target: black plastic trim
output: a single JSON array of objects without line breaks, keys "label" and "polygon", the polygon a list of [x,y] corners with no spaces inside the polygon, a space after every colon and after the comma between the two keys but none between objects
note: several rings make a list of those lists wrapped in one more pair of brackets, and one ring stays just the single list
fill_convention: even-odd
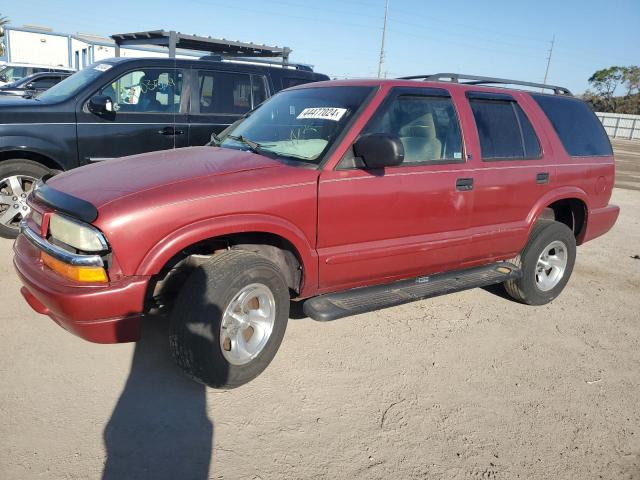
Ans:
[{"label": "black plastic trim", "polygon": [[305,301],[303,307],[304,314],[317,321],[330,321],[353,315],[365,313],[380,309],[399,305],[437,296],[460,291],[504,282],[521,276],[521,269],[508,262],[498,262],[493,264],[409,279],[387,284],[365,287],[313,297]]},{"label": "black plastic trim", "polygon": [[91,223],[97,219],[98,215],[98,210],[94,205],[86,201],[55,189],[47,185],[45,176],[37,185],[32,194],[38,201],[58,211],[68,214],[73,217],[83,221],[87,223]]},{"label": "black plastic trim", "polygon": [[465,94],[468,99],[496,100],[504,101],[515,102],[515,98],[511,95],[508,94],[489,92],[471,91],[467,91]]}]

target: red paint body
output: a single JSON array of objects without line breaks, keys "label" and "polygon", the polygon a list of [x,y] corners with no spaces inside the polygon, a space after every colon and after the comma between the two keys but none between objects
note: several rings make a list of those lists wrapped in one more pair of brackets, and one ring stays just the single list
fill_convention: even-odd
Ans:
[{"label": "red paint body", "polygon": [[[504,93],[504,89],[441,83],[405,81],[348,81],[312,84],[313,88],[341,85],[371,85],[378,91],[320,169],[292,166],[258,155],[236,150],[201,147],[155,152],[80,168],[51,179],[48,185],[94,204],[100,213],[94,224],[106,235],[113,253],[109,285],[81,285],[61,278],[40,263],[37,250],[20,235],[15,245],[15,266],[24,284],[23,295],[35,310],[49,315],[63,327],[88,340],[104,343],[136,340],[147,282],[179,251],[201,240],[240,232],[265,232],[285,238],[296,250],[303,267],[301,299],[323,293],[482,264],[514,257],[524,246],[533,225],[545,207],[560,199],[578,199],[586,205],[585,226],[577,237],[579,245],[608,231],[617,219],[618,207],[608,204],[613,189],[615,170],[613,157],[569,157],[546,116],[526,92],[509,91],[527,114],[540,140],[543,156],[538,160],[483,162],[473,115],[464,92],[469,89]],[[336,166],[391,88],[396,86],[445,88],[451,93],[460,121],[466,155],[472,159],[456,164],[389,167],[381,175],[362,170],[337,170]],[[474,190],[456,192],[455,181],[461,177],[474,177]],[[550,172],[549,184],[536,184],[538,171]],[[32,207],[46,214],[47,208],[32,201]]]}]

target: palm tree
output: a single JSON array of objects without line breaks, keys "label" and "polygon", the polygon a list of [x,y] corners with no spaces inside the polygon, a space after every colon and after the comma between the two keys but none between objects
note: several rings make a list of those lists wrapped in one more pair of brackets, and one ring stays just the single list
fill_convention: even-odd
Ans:
[{"label": "palm tree", "polygon": [[0,56],[5,55],[3,38],[4,36],[4,29],[3,27],[8,24],[9,24],[9,18],[4,16],[0,15]]}]

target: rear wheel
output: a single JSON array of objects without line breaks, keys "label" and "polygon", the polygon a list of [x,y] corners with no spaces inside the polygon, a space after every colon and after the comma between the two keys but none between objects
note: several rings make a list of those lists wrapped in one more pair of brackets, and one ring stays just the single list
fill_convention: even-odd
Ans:
[{"label": "rear wheel", "polygon": [[274,357],[284,336],[289,314],[289,291],[283,276],[276,265],[264,257],[254,253],[239,250],[225,252],[215,256],[208,262],[199,266],[188,278],[178,296],[172,312],[170,346],[175,361],[192,378],[213,388],[231,388],[239,386],[258,376],[269,364]]},{"label": "rear wheel", "polygon": [[527,244],[519,256],[512,262],[521,268],[522,274],[521,278],[505,282],[505,289],[511,297],[523,303],[534,305],[540,305],[548,303],[558,296],[567,284],[574,266],[576,255],[576,247],[574,233],[565,225],[556,221],[542,220],[535,224]]},{"label": "rear wheel", "polygon": [[26,201],[28,195],[37,180],[51,171],[47,168],[35,162],[29,160],[15,159],[0,162],[0,237],[7,238],[15,238],[19,232],[19,223],[30,211]]}]

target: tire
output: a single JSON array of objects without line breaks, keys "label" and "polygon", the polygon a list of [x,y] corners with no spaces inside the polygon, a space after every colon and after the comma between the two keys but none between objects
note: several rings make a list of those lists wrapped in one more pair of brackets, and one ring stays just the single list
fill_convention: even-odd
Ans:
[{"label": "tire", "polygon": [[[504,283],[507,293],[514,299],[520,302],[531,305],[542,305],[550,302],[559,295],[566,285],[572,273],[576,256],[576,246],[574,234],[570,228],[559,222],[548,220],[540,220],[534,226],[528,241],[521,254],[511,261],[520,268],[522,273],[520,279],[510,280]],[[546,258],[541,255],[546,254]]]},{"label": "tire", "polygon": [[[7,238],[16,238],[19,232],[19,221],[27,214],[29,210],[26,204],[26,196],[32,188],[34,182],[51,171],[39,163],[30,160],[22,159],[11,159],[0,162],[0,237]],[[17,180],[20,186],[20,190],[15,192],[11,185],[11,179]]]},{"label": "tire", "polygon": [[[288,320],[290,296],[284,277],[275,264],[261,255],[241,250],[232,250],[216,255],[209,261],[196,268],[187,279],[176,300],[170,319],[170,348],[175,362],[194,380],[214,388],[235,388],[248,382],[264,371],[274,357],[283,339]],[[225,314],[231,310],[237,312],[235,318]],[[250,323],[239,324],[236,317]],[[269,330],[269,322],[272,317],[270,334],[266,335]],[[253,312],[252,317],[244,312]],[[232,305],[239,305],[236,310]]]}]

